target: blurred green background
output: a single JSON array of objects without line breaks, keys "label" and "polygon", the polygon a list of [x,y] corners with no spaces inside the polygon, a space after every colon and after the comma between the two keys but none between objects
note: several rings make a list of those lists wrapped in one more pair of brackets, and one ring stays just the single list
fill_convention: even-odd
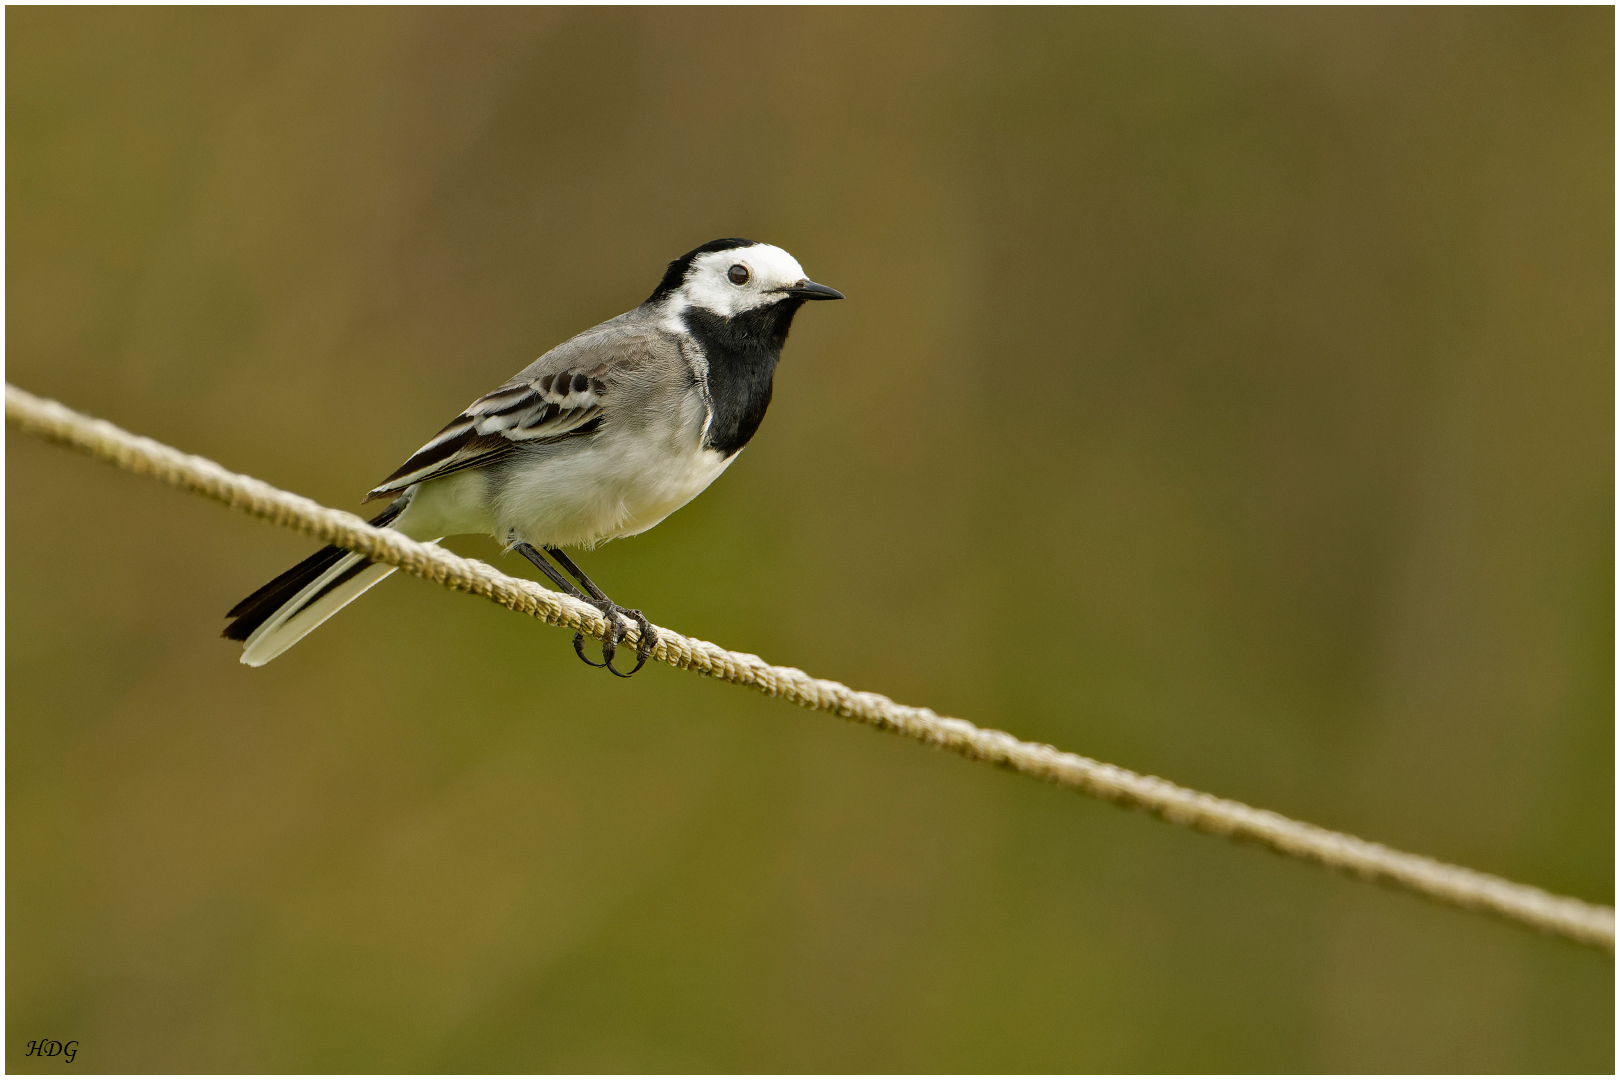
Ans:
[{"label": "blurred green background", "polygon": [[[653,532],[586,557],[611,595],[686,633],[1185,784],[1593,901],[1613,901],[1613,14],[1611,10],[19,9],[7,10],[8,379],[331,505],[348,508],[461,407],[564,338],[641,301],[672,257],[717,235],[773,241],[851,299],[801,314],[760,436],[713,489]],[[75,1070],[1612,1071],[1613,963],[1606,955],[1228,844],[662,666],[623,683],[579,664],[564,634],[480,601],[397,576],[263,671],[216,637],[228,606],[313,547],[298,536],[7,432],[7,1068],[28,1071],[27,1038],[79,1039]],[[484,539],[452,546],[524,574]]]}]

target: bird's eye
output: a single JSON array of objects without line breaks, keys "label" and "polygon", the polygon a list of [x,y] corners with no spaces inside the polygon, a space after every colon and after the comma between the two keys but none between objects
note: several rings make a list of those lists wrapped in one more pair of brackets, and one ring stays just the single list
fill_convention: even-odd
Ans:
[{"label": "bird's eye", "polygon": [[740,264],[734,264],[729,269],[727,273],[728,279],[735,285],[741,286],[747,283],[750,278],[750,273],[747,267]]}]

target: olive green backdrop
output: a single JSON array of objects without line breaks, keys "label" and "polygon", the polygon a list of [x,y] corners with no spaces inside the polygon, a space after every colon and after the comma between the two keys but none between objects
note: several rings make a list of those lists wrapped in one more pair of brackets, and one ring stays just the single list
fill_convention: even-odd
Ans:
[{"label": "olive green backdrop", "polygon": [[[1611,10],[10,9],[7,40],[7,377],[19,385],[346,509],[465,404],[568,336],[641,301],[674,255],[719,235],[773,241],[851,299],[800,315],[761,435],[713,489],[652,533],[590,554],[584,564],[613,595],[670,627],[921,705],[1371,838],[1597,901],[1613,901],[1613,16]],[[26,1039],[79,1039],[75,1070],[1612,1070],[1614,965],[1606,955],[1229,844],[665,667],[622,683],[577,662],[564,634],[477,600],[396,576],[265,670],[246,670],[218,634],[230,604],[312,548],[299,537],[57,449],[7,434],[7,1067],[27,1071]],[[524,573],[485,539],[451,546]]]}]

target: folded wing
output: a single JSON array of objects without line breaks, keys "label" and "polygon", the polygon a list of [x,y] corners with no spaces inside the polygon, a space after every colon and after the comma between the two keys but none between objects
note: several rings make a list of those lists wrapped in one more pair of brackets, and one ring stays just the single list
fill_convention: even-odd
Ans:
[{"label": "folded wing", "polygon": [[366,502],[389,495],[415,484],[470,468],[490,464],[520,450],[522,446],[546,443],[589,434],[601,423],[604,403],[609,395],[611,365],[603,364],[588,368],[578,367],[537,376],[520,376],[474,402],[368,495]]}]

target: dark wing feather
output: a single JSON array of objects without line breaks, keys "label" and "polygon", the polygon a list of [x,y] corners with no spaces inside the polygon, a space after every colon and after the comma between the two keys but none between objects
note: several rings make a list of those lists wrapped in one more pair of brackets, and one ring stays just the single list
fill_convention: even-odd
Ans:
[{"label": "dark wing feather", "polygon": [[534,378],[514,380],[477,400],[366,496],[368,502],[421,482],[492,463],[518,451],[521,446],[549,443],[594,431],[600,424],[604,400],[609,394],[609,366],[600,365],[588,370],[565,370]]}]

